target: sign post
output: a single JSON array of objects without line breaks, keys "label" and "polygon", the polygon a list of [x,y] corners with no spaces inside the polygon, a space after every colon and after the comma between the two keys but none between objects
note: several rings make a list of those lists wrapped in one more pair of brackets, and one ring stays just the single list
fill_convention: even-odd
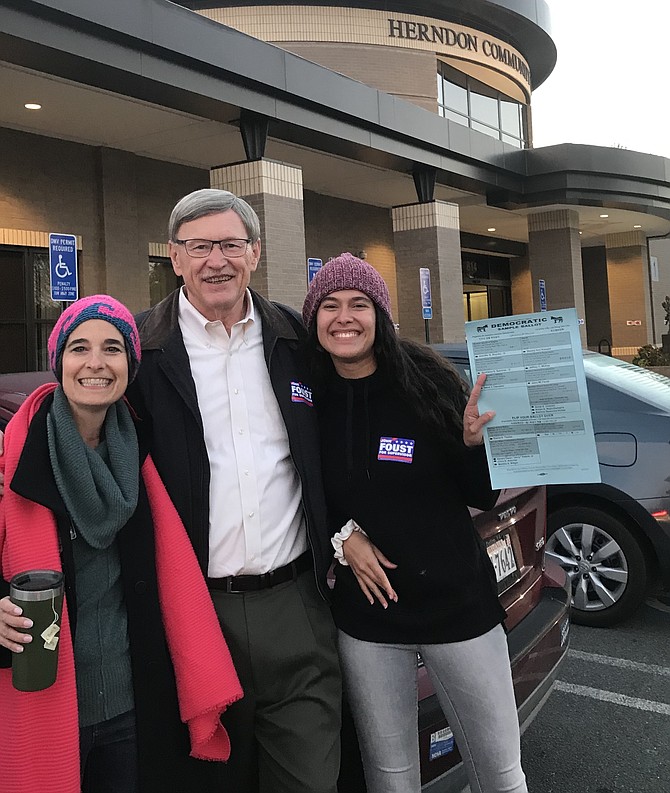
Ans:
[{"label": "sign post", "polygon": [[308,286],[310,285],[313,279],[321,268],[323,264],[321,258],[307,258],[308,272]]},{"label": "sign post", "polygon": [[429,268],[420,268],[420,286],[421,296],[422,316],[424,320],[425,328],[425,340],[428,345],[430,342],[430,335],[429,322],[432,318],[432,304],[431,285],[430,272]]},{"label": "sign post", "polygon": [[547,312],[547,301],[545,280],[540,278],[538,282],[539,288],[540,312]]},{"label": "sign post", "polygon": [[76,301],[78,297],[77,250],[75,235],[60,233],[49,233],[49,254],[51,299],[55,301]]}]

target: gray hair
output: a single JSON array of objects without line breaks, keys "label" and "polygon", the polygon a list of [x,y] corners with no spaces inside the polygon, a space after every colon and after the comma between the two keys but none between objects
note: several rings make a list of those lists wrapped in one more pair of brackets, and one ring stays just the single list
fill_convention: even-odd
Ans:
[{"label": "gray hair", "polygon": [[176,240],[179,229],[183,224],[205,216],[224,212],[232,209],[241,219],[249,238],[254,242],[260,240],[260,221],[255,211],[247,202],[228,191],[217,189],[199,189],[185,196],[175,205],[170,216],[168,227],[168,239],[173,242]]}]

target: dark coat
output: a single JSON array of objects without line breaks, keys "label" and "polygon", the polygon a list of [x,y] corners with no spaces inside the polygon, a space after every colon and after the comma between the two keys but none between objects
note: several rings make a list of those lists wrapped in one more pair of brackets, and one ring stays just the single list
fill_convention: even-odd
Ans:
[{"label": "dark coat", "polygon": [[[155,560],[154,529],[145,487],[140,477],[140,490],[137,510],[118,535],[119,553],[127,614],[135,700],[142,793],[154,793],[217,790],[214,782],[217,764],[194,760],[188,757],[190,750],[187,727],[180,722],[174,675],[164,633],[159,603]],[[56,516],[68,611],[73,636],[76,629],[76,583],[70,531],[72,524],[56,485],[49,457],[46,427],[46,419],[53,397],[49,395],[32,420],[18,466],[9,487],[18,494],[50,509]],[[148,452],[146,433],[140,421],[137,426],[140,445],[140,465]],[[11,651],[0,647],[0,667],[11,666]]]},{"label": "dark coat", "polygon": [[[154,428],[151,433],[151,453],[160,475],[180,515],[192,542],[203,573],[207,574],[209,539],[209,464],[195,386],[178,322],[179,291],[177,290],[152,309],[136,317],[142,345],[142,361],[138,375],[128,391],[128,398],[139,415]],[[270,302],[253,292],[254,307],[262,321],[264,354],[272,385],[287,429],[292,457],[301,480],[309,543],[314,557],[317,584],[323,597],[328,598],[327,573],[332,557],[325,517],[325,502],[322,486],[317,418],[313,407],[300,401],[292,401],[292,383],[310,386],[310,380],[301,347],[305,332],[297,314],[287,307]]]}]

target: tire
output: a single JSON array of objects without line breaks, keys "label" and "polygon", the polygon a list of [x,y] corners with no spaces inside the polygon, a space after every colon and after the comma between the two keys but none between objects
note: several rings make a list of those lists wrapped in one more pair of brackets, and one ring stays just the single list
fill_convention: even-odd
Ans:
[{"label": "tire", "polygon": [[[574,623],[595,627],[610,627],[629,617],[645,599],[648,583],[649,565],[643,549],[629,528],[621,521],[601,509],[583,506],[562,507],[550,513],[548,520],[546,554],[564,568],[572,585],[572,606],[571,617]],[[594,552],[584,554],[583,549]]]}]

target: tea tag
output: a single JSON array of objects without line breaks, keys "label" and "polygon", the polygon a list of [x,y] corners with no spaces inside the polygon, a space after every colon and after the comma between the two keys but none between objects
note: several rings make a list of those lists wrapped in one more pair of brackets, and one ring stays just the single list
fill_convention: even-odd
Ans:
[{"label": "tea tag", "polygon": [[57,636],[53,636],[52,638],[44,643],[44,648],[48,650],[54,651],[56,648],[59,640]]},{"label": "tea tag", "polygon": [[53,623],[49,626],[42,632],[41,637],[45,640],[45,645],[51,643],[56,636],[60,630],[60,627],[55,623]]}]

